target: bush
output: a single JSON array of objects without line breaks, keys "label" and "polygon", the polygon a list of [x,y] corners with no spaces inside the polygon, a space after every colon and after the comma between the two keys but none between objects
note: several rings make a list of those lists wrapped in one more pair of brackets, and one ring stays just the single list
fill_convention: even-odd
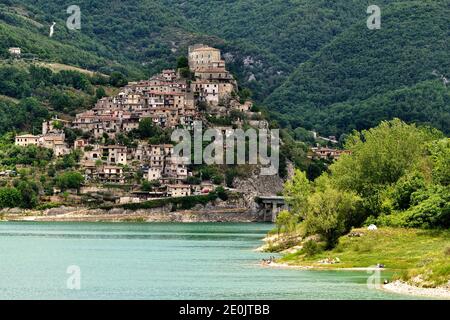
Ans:
[{"label": "bush", "polygon": [[228,195],[226,191],[223,187],[219,187],[217,188],[216,188],[215,192],[220,199],[224,201],[228,200]]},{"label": "bush", "polygon": [[84,181],[84,177],[78,172],[73,171],[71,172],[66,172],[59,175],[56,179],[56,185],[62,190],[71,189],[75,189],[79,190],[81,186]]},{"label": "bush", "polygon": [[187,184],[194,185],[200,185],[201,183],[201,179],[198,177],[193,176],[189,176],[188,178],[187,176],[186,182]]},{"label": "bush", "polygon": [[223,183],[224,179],[222,175],[214,175],[212,178],[212,182],[217,185],[219,185]]},{"label": "bush", "polygon": [[38,203],[38,198],[39,188],[37,184],[33,181],[19,180],[15,180],[14,184],[17,189],[21,194],[21,207],[26,208],[34,208]]},{"label": "bush", "polygon": [[358,213],[360,205],[360,198],[355,194],[351,192],[340,191],[326,185],[325,190],[316,192],[309,197],[307,209],[304,216],[304,221],[306,228],[307,234],[319,234],[325,238],[327,249],[333,248],[337,243],[338,238],[350,230],[353,224],[353,221]]},{"label": "bush", "polygon": [[7,208],[20,207],[22,203],[22,196],[20,192],[20,191],[15,188],[6,187],[4,188],[0,188],[0,208]]},{"label": "bush", "polygon": [[426,190],[420,190],[412,194],[413,204],[408,210],[400,211],[394,211],[393,213],[381,215],[377,218],[375,223],[382,226],[404,227],[415,228],[450,228],[450,192],[449,187],[435,186]]},{"label": "bush", "polygon": [[307,256],[313,256],[323,251],[323,247],[313,240],[307,240],[303,245],[302,252]]}]

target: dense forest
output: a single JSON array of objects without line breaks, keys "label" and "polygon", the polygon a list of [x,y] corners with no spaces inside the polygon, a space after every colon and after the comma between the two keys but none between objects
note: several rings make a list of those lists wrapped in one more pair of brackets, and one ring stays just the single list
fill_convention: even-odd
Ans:
[{"label": "dense forest", "polygon": [[[100,1],[80,0],[77,4],[81,9],[81,30],[71,31],[66,28],[67,6],[74,4],[65,0],[5,0],[0,5],[0,57],[7,58],[7,47],[20,46],[26,57],[72,65],[107,74],[118,71],[129,79],[142,79],[175,64],[177,57],[186,55],[188,45],[203,42],[221,49],[230,69],[238,79],[241,86],[251,89],[253,99],[284,127],[294,130],[298,128],[314,129],[323,135],[338,135],[371,127],[383,120],[398,117],[406,121],[433,125],[447,133],[450,127],[449,116],[448,89],[442,84],[441,75],[450,76],[448,19],[450,11],[447,1],[439,0],[420,1],[384,0],[377,3],[383,9],[381,30],[369,30],[366,25],[368,2],[359,0],[331,1],[293,0],[289,1],[273,0],[205,1],[160,0]],[[49,26],[56,21],[54,37],[48,37]]]},{"label": "dense forest", "polygon": [[380,30],[369,30],[363,22],[358,23],[321,49],[317,54],[294,71],[288,80],[266,99],[267,105],[276,112],[283,125],[301,126],[327,134],[338,135],[352,130],[372,127],[384,119],[398,117],[410,122],[431,124],[443,130],[448,134],[450,129],[450,106],[448,98],[449,90],[440,77],[450,75],[449,43],[449,26],[450,6],[437,2],[413,2],[391,5],[383,13],[382,26]]}]

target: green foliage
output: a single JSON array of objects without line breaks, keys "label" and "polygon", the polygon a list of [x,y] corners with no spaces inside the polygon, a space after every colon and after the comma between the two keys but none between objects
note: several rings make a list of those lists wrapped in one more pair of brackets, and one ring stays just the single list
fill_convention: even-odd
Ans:
[{"label": "green foliage", "polygon": [[4,95],[12,98],[21,99],[18,104],[9,103],[6,101],[0,101],[0,110],[4,111],[0,119],[0,134],[8,130],[17,129],[39,133],[42,121],[47,120],[50,116],[49,107],[56,111],[67,113],[72,113],[76,110],[86,108],[95,102],[94,92],[90,77],[77,71],[63,70],[56,73],[47,68],[32,64],[12,64],[0,64],[0,95]]},{"label": "green foliage", "polygon": [[441,136],[438,132],[427,130],[423,128],[418,128],[414,125],[408,125],[400,120],[396,119],[388,122],[383,122],[377,127],[369,130],[365,130],[360,133],[357,132],[348,137],[345,147],[350,150],[353,154],[342,156],[340,160],[330,166],[331,176],[335,184],[341,189],[354,191],[366,198],[367,206],[374,214],[380,211],[380,192],[384,191],[385,187],[396,182],[407,172],[417,166],[425,154],[427,143]]},{"label": "green foliage", "polygon": [[395,226],[419,228],[448,228],[450,224],[450,190],[447,182],[449,138],[442,139],[442,134],[436,130],[407,124],[397,119],[387,122],[383,122],[375,128],[354,133],[348,137],[345,144],[352,154],[342,156],[330,166],[330,172],[322,174],[311,183],[304,172],[296,170],[294,176],[285,184],[284,195],[294,214],[299,216],[306,235],[320,234],[326,242],[327,249],[334,247],[339,237],[347,232],[353,227],[360,227],[364,222],[387,226]]},{"label": "green foliage", "polygon": [[223,183],[224,179],[225,178],[221,175],[214,175],[211,180],[213,184],[219,185]]},{"label": "green foliage", "polygon": [[186,56],[180,56],[179,58],[178,56],[177,63],[177,69],[188,68],[189,68],[188,59]]},{"label": "green foliage", "polygon": [[354,193],[335,189],[328,185],[324,190],[317,191],[307,198],[307,211],[303,214],[305,227],[308,234],[319,234],[324,237],[328,249],[334,247],[337,243],[338,238],[350,230],[353,222],[360,209],[360,198]]},{"label": "green foliage", "polygon": [[288,232],[292,230],[292,225],[296,224],[295,223],[295,218],[289,211],[283,210],[278,214],[275,222],[277,230],[278,235],[282,232]]},{"label": "green foliage", "polygon": [[15,130],[32,131],[39,131],[41,127],[42,121],[48,118],[49,114],[48,110],[39,102],[34,98],[24,98],[19,104],[15,104],[0,100],[0,134],[3,134],[9,131]]},{"label": "green foliage", "polygon": [[164,144],[171,143],[171,129],[164,129],[154,124],[151,118],[144,118],[139,122],[139,126],[137,132],[137,136],[142,139],[148,139],[149,144]]},{"label": "green foliage", "polygon": [[121,87],[125,86],[128,82],[128,81],[125,76],[122,73],[118,72],[112,72],[110,76],[109,82],[112,86],[117,87]]},{"label": "green foliage", "polygon": [[22,197],[20,191],[15,188],[5,187],[4,188],[0,188],[0,208],[9,208],[20,207],[22,203]]},{"label": "green foliage", "polygon": [[410,207],[412,203],[412,197],[415,192],[419,190],[424,188],[426,185],[424,176],[419,172],[416,171],[409,174],[402,176],[394,186],[392,193],[390,197],[393,203],[393,208],[398,210],[402,210],[406,209]]},{"label": "green foliage", "polygon": [[199,177],[192,176],[188,176],[186,180],[186,183],[190,185],[200,185],[202,181],[201,180]]},{"label": "green foliage", "polygon": [[225,182],[227,187],[232,188],[234,183],[234,179],[238,176],[238,172],[237,171],[235,168],[230,168],[226,170],[225,175]]},{"label": "green foliage", "polygon": [[382,120],[389,120],[396,117],[408,122],[430,124],[448,133],[450,129],[449,90],[432,73],[435,69],[440,74],[447,75],[450,69],[448,24],[449,8],[444,1],[403,1],[383,6],[382,28],[376,31],[370,30],[365,26],[366,20],[361,19],[326,45],[322,47],[316,55],[298,67],[286,81],[265,102],[269,108],[276,111],[275,115],[285,124],[291,123],[293,127],[301,126],[310,129],[314,128],[323,134],[338,135],[355,129],[360,130],[375,126]]},{"label": "green foliage", "polygon": [[56,185],[62,190],[72,189],[76,189],[79,190],[82,185],[84,181],[84,177],[78,172],[74,171],[70,171],[68,172],[64,172],[57,176],[56,181]]},{"label": "green foliage", "polygon": [[96,89],[96,98],[99,99],[100,99],[106,96],[106,92],[104,88],[102,87],[100,87]]},{"label": "green foliage", "polygon": [[75,167],[77,164],[77,159],[74,153],[70,153],[72,154],[67,154],[57,160],[55,166],[57,170],[63,170]]},{"label": "green foliage", "polygon": [[395,212],[389,215],[381,215],[376,221],[379,225],[418,228],[450,228],[450,190],[448,187],[438,186],[433,186],[426,189],[422,189],[417,191],[412,194],[412,205],[407,210],[403,211]]},{"label": "green foliage", "polygon": [[228,194],[225,189],[221,186],[220,186],[216,188],[215,193],[216,195],[217,193],[218,198],[219,198],[224,201],[228,200]]},{"label": "green foliage", "polygon": [[309,196],[311,191],[311,187],[310,183],[307,178],[305,173],[298,169],[296,169],[292,178],[286,182],[284,186],[284,190],[283,194],[287,202],[292,209],[293,212],[297,214],[304,214],[307,207],[307,200]]},{"label": "green foliage", "polygon": [[141,190],[144,191],[153,191],[154,189],[155,188],[160,186],[161,185],[159,181],[158,180],[154,180],[150,181],[144,180],[141,185]]},{"label": "green foliage", "polygon": [[308,240],[303,243],[302,252],[308,257],[318,254],[323,251],[323,249],[320,244],[313,240]]},{"label": "green foliage", "polygon": [[14,166],[19,164],[26,165],[45,166],[48,162],[52,160],[53,156],[53,151],[49,149],[44,148],[31,145],[25,147],[17,146],[11,144],[2,148],[0,154],[0,163],[4,165],[10,166]]},{"label": "green foliage", "polygon": [[450,139],[448,138],[431,143],[428,149],[433,165],[432,173],[434,181],[444,186],[450,186]]},{"label": "green foliage", "polygon": [[150,118],[143,118],[139,123],[139,129],[138,127],[139,134],[141,139],[144,139],[152,137],[156,135],[158,130],[158,129],[153,123],[152,119]]},{"label": "green foliage", "polygon": [[20,192],[21,196],[21,202],[20,206],[24,208],[34,208],[38,203],[39,188],[36,182],[32,181],[24,180],[15,180],[14,183],[15,188]]}]

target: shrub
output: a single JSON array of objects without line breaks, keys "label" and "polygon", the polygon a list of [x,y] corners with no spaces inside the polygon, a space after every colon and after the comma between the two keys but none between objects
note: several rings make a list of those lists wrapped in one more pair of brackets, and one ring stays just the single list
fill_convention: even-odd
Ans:
[{"label": "shrub", "polygon": [[308,208],[305,214],[304,221],[306,228],[307,234],[319,234],[323,236],[326,241],[327,249],[333,248],[336,244],[339,237],[349,231],[352,225],[352,221],[357,214],[360,206],[360,198],[351,192],[339,191],[330,187],[328,187],[322,191],[317,192],[308,197]]},{"label": "shrub", "polygon": [[307,256],[313,256],[323,251],[323,247],[313,240],[307,240],[303,245],[302,252]]},{"label": "shrub", "polygon": [[0,208],[10,208],[17,207],[21,206],[22,202],[22,196],[20,192],[20,191],[15,188],[6,187],[4,188],[0,188]]},{"label": "shrub", "polygon": [[84,177],[78,172],[73,171],[71,172],[66,172],[59,175],[56,179],[56,185],[62,190],[71,189],[75,189],[79,190],[81,186],[84,181]]},{"label": "shrub", "polygon": [[220,199],[224,201],[228,200],[228,195],[226,191],[223,187],[218,187],[215,191],[215,192]]}]

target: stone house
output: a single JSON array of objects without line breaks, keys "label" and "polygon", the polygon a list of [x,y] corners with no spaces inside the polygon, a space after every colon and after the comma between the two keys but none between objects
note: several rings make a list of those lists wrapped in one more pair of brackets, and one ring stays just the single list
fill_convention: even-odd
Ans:
[{"label": "stone house", "polygon": [[36,146],[40,144],[39,143],[40,136],[37,136],[29,134],[23,134],[25,135],[20,135],[15,137],[15,145],[21,146],[36,145]]},{"label": "stone house", "polygon": [[188,51],[188,56],[189,66],[192,71],[194,71],[202,67],[209,67],[215,65],[219,65],[225,62],[221,58],[221,53],[219,49],[213,48],[206,45],[200,44],[196,44],[198,45],[189,46]]},{"label": "stone house", "polygon": [[192,194],[190,185],[176,184],[172,185],[171,184],[167,185],[167,196],[172,197],[180,197],[189,196]]}]

